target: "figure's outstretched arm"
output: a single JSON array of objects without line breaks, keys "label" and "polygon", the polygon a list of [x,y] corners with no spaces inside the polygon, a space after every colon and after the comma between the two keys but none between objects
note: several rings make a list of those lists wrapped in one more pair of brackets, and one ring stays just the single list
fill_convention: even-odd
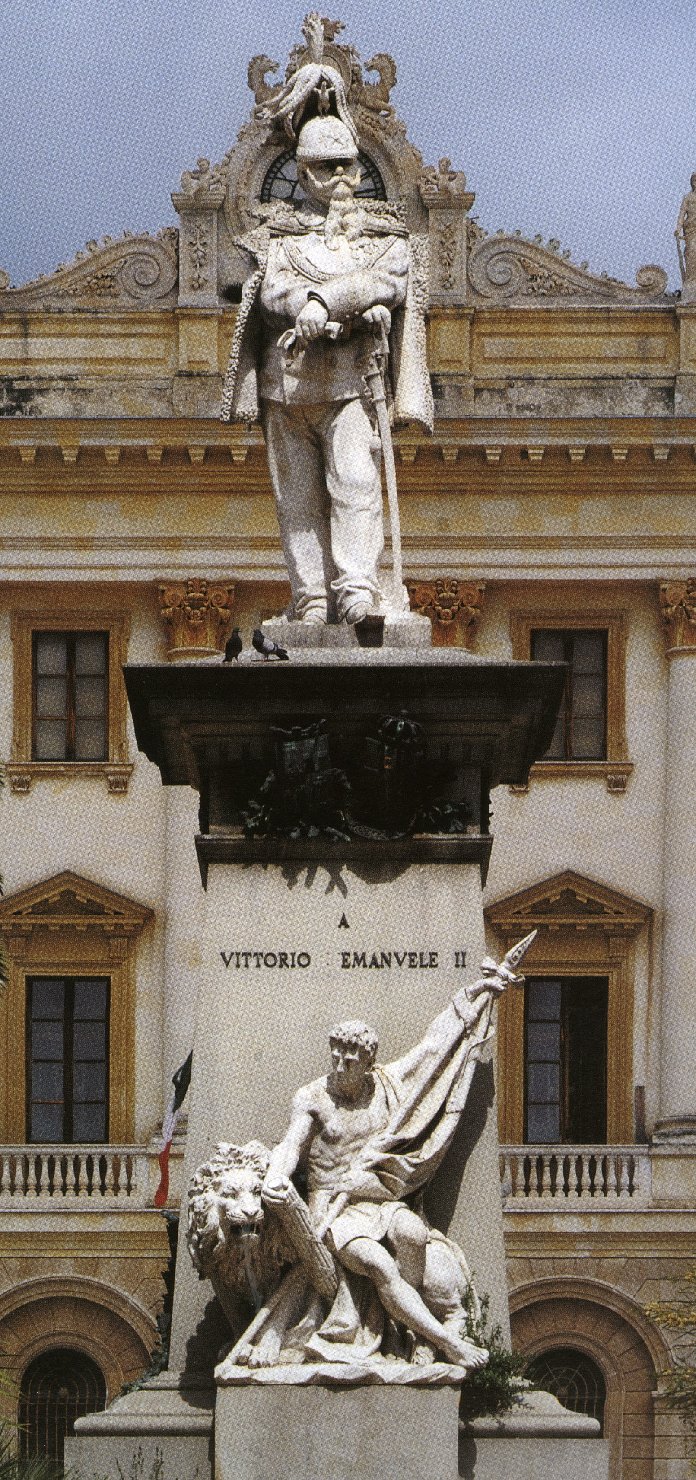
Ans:
[{"label": "figure's outstretched arm", "polygon": [[272,1150],[264,1183],[263,1192],[264,1199],[268,1201],[283,1199],[290,1180],[309,1148],[315,1132],[315,1121],[308,1104],[306,1094],[301,1090],[294,1099],[289,1127],[284,1137]]}]

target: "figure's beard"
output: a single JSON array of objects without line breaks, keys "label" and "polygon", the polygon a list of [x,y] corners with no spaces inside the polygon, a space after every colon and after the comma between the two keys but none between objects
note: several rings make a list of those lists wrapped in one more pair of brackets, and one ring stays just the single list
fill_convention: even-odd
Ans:
[{"label": "figure's beard", "polygon": [[348,241],[355,240],[360,234],[359,209],[356,204],[354,194],[354,187],[344,178],[338,182],[332,194],[328,208],[324,231],[325,242],[328,248],[337,248],[341,237],[345,237]]}]

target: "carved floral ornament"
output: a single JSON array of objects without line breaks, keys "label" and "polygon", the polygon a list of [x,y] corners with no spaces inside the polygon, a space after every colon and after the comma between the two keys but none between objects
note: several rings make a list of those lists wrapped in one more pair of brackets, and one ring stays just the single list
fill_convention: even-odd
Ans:
[{"label": "carved floral ornament", "polygon": [[480,619],[485,591],[485,583],[464,582],[448,577],[430,581],[408,582],[408,589],[411,608],[419,614],[430,617],[434,624],[434,638],[436,645],[456,645],[458,635],[463,629],[464,646],[471,647]]},{"label": "carved floral ornament", "polygon": [[659,595],[662,618],[664,623],[668,650],[681,649],[696,651],[696,578],[690,578],[682,581],[662,582],[659,587]]},{"label": "carved floral ornament", "polygon": [[170,656],[195,651],[214,653],[222,651],[230,628],[235,591],[234,584],[214,584],[203,578],[190,578],[183,582],[159,586],[160,612],[171,642]]}]

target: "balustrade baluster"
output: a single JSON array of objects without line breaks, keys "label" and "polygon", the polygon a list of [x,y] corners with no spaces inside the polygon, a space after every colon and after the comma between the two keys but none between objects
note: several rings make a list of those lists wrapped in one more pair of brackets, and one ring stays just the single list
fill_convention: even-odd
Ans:
[{"label": "balustrade baluster", "polygon": [[34,1154],[30,1154],[22,1158],[23,1166],[23,1190],[28,1197],[31,1194],[35,1195],[37,1190],[36,1167],[36,1160]]},{"label": "balustrade baluster", "polygon": [[72,1193],[75,1197],[79,1197],[80,1181],[79,1173],[80,1169],[79,1155],[76,1154],[66,1157],[66,1191]]},{"label": "balustrade baluster", "polygon": [[539,1197],[545,1199],[546,1195],[548,1164],[548,1157],[544,1154],[537,1155],[537,1188]]},{"label": "balustrade baluster", "polygon": [[523,1182],[524,1196],[528,1197],[532,1194],[533,1168],[533,1162],[531,1156],[525,1155],[523,1159]]}]

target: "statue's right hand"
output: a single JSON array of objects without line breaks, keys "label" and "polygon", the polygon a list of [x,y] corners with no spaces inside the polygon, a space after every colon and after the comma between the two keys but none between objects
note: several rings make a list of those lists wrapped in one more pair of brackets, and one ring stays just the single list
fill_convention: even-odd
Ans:
[{"label": "statue's right hand", "polygon": [[289,1178],[278,1174],[268,1177],[264,1182],[261,1192],[262,1202],[272,1205],[280,1205],[288,1200],[290,1188]]}]

